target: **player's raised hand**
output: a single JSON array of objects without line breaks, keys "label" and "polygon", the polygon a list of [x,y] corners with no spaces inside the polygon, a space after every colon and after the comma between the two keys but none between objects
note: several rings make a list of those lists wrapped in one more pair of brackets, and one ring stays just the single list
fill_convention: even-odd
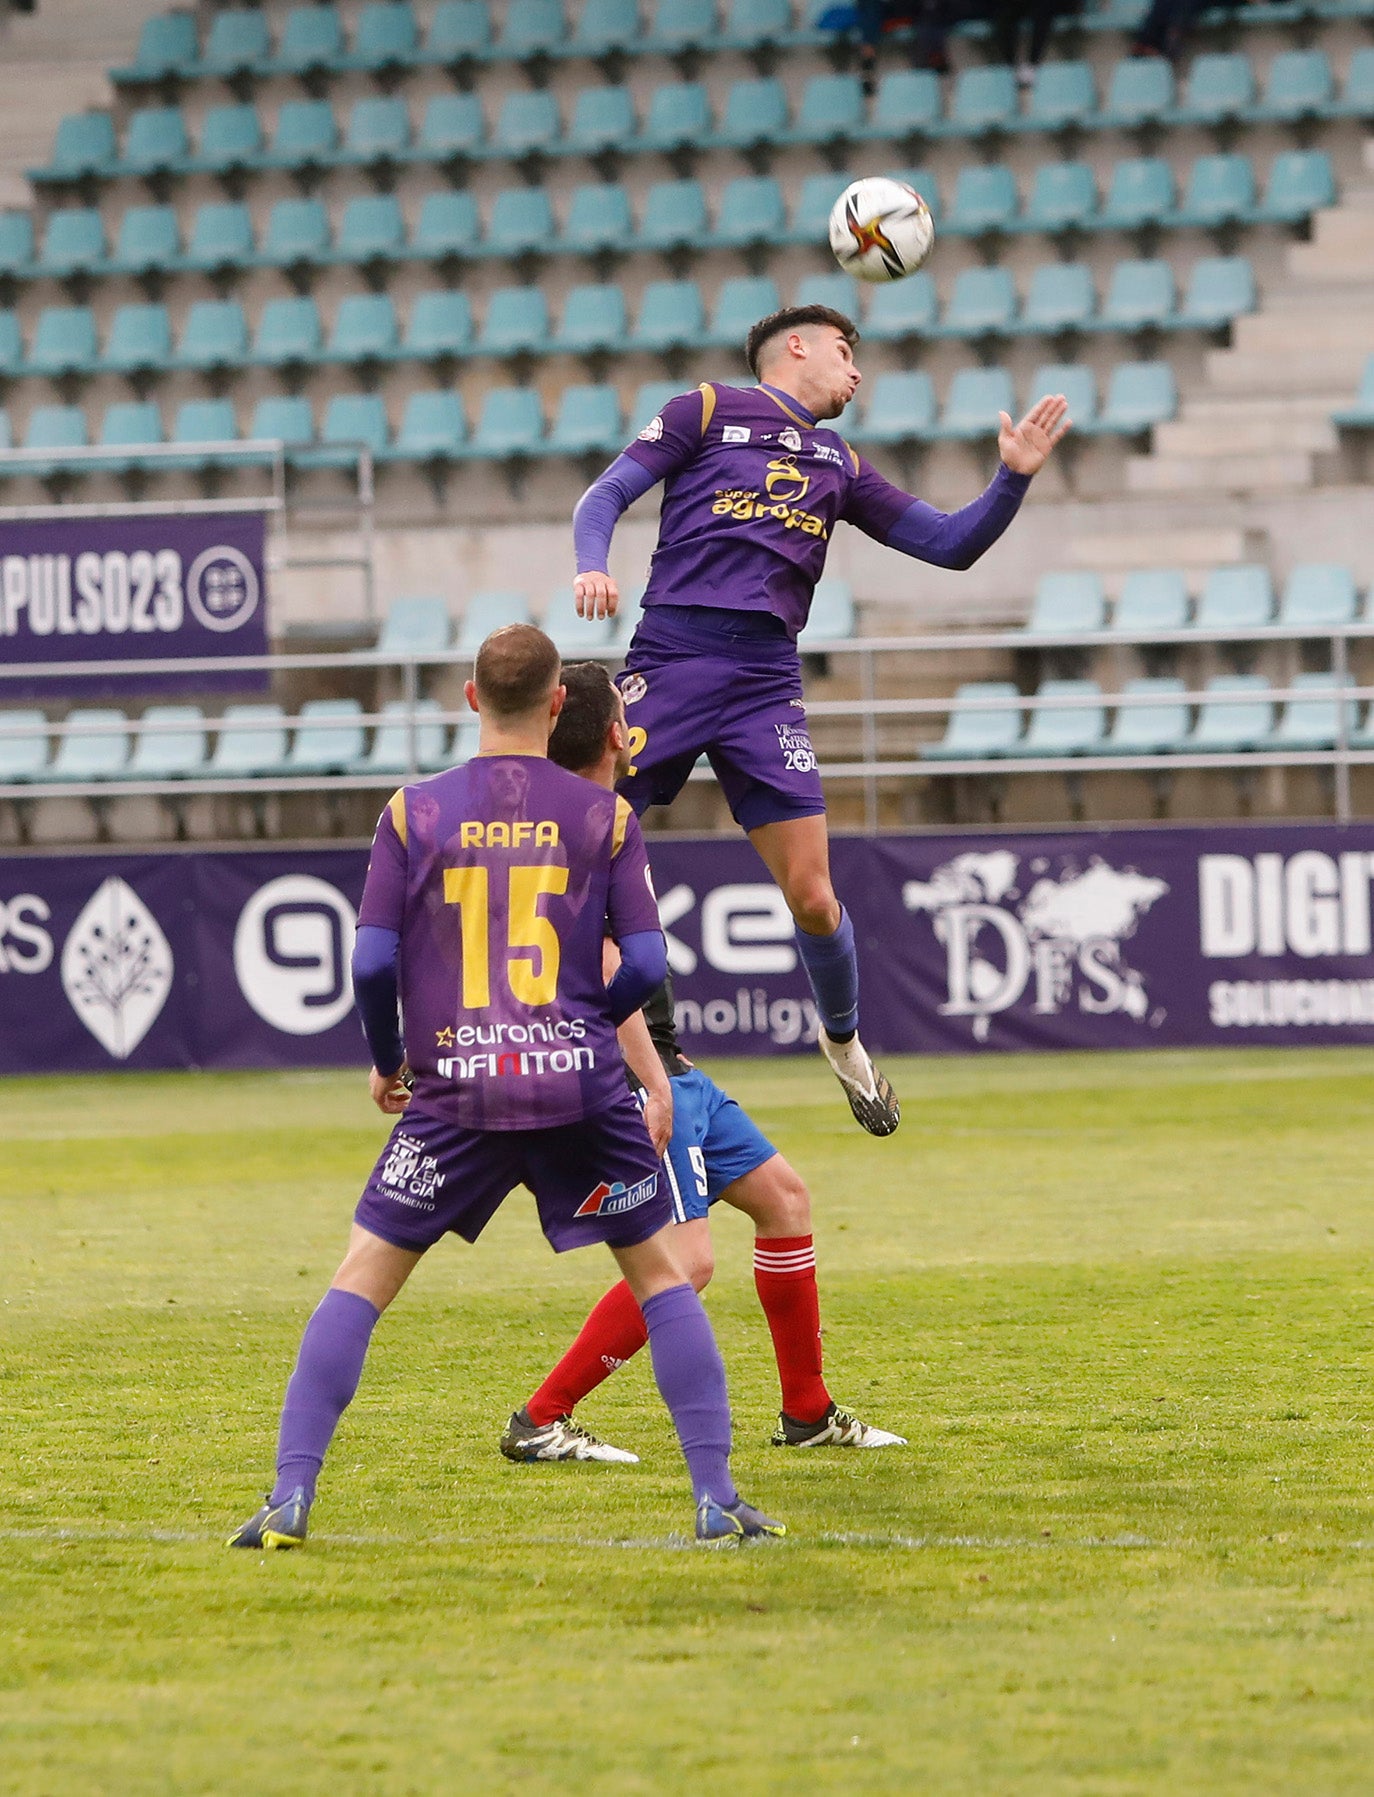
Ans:
[{"label": "player's raised hand", "polygon": [[401,1068],[391,1075],[383,1077],[374,1066],[369,1072],[369,1089],[372,1100],[385,1115],[400,1115],[410,1103],[411,1093],[407,1082],[408,1068],[404,1062]]},{"label": "player's raised hand", "polygon": [[1038,401],[1017,425],[1006,412],[1000,413],[999,451],[1002,462],[1013,472],[1028,476],[1038,473],[1055,447],[1071,428],[1067,399],[1061,394],[1046,396]]},{"label": "player's raised hand", "polygon": [[618,587],[609,575],[603,572],[588,572],[576,576],[573,588],[576,612],[583,618],[606,618],[615,616],[618,608]]}]

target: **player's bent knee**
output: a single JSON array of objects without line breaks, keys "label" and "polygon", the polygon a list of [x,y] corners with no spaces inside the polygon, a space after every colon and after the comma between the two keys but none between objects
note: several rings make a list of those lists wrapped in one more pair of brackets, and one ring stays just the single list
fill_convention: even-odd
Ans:
[{"label": "player's bent knee", "polygon": [[811,1233],[811,1208],[808,1188],[802,1179],[788,1163],[782,1162],[772,1173],[765,1215],[758,1217],[758,1227],[776,1235],[795,1236]]},{"label": "player's bent knee", "polygon": [[840,907],[829,878],[821,876],[790,883],[785,890],[786,899],[795,921],[802,930],[810,934],[830,935],[839,925]]}]

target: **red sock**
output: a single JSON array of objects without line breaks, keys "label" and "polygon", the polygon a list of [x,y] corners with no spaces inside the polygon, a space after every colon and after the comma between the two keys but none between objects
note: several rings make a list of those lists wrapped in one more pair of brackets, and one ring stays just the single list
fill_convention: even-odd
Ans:
[{"label": "red sock", "polygon": [[626,1282],[622,1281],[607,1292],[590,1313],[576,1339],[525,1406],[533,1422],[540,1426],[571,1413],[579,1402],[647,1343],[648,1335],[641,1311]]},{"label": "red sock", "polygon": [[754,1264],[756,1289],[773,1338],[782,1394],[782,1410],[788,1417],[804,1423],[823,1418],[831,1402],[823,1377],[818,1295],[812,1235],[790,1238],[756,1238]]}]

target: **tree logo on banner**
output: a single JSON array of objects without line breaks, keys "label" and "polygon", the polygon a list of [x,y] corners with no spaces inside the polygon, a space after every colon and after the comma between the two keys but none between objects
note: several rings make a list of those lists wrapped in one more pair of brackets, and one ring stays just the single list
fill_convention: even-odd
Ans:
[{"label": "tree logo on banner", "polygon": [[125,1060],[141,1042],[161,1012],[173,982],[174,960],[169,943],[154,916],[124,880],[113,876],[105,880],[82,909],[65,941],[60,968],[63,988],[78,1018],[114,1059]]},{"label": "tree logo on banner", "polygon": [[1142,975],[1127,963],[1121,945],[1135,934],[1141,917],[1170,890],[1165,881],[1092,858],[1086,869],[1066,860],[1056,877],[1049,877],[1049,860],[1038,856],[1029,863],[1028,872],[1037,876],[1024,894],[1019,890],[1020,858],[1009,850],[964,853],[935,869],[928,881],[907,881],[901,894],[907,911],[931,913],[934,933],[946,954],[947,1001],[939,1007],[944,1016],[970,1017],[974,1040],[987,1041],[991,1016],[1008,1010],[1028,995],[1035,1014],[1055,1015],[1071,1004],[1087,1015],[1123,1014],[1140,1023],[1148,1019],[1150,1004]]},{"label": "tree logo on banner", "polygon": [[278,878],[258,889],[243,908],[234,934],[234,968],[241,991],[256,1014],[277,1030],[296,1037],[320,1034],[338,1024],[352,1008],[350,961],[357,917],[348,901],[332,884],[313,876],[297,875]]},{"label": "tree logo on banner", "polygon": [[261,595],[260,580],[252,561],[234,546],[218,545],[205,550],[191,563],[186,582],[186,597],[192,613],[205,628],[222,634],[237,630],[255,614]]}]

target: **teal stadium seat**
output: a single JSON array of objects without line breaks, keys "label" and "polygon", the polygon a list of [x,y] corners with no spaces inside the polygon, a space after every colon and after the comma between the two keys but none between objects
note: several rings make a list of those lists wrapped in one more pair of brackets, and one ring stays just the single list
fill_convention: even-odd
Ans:
[{"label": "teal stadium seat", "polygon": [[1335,175],[1329,154],[1320,150],[1292,150],[1281,152],[1273,162],[1263,200],[1256,215],[1265,222],[1290,225],[1301,223],[1314,212],[1333,205],[1337,196]]},{"label": "teal stadium seat", "polygon": [[1338,427],[1354,430],[1365,430],[1374,428],[1374,353],[1366,359],[1362,373],[1359,388],[1351,405],[1337,409],[1333,414],[1333,421]]},{"label": "teal stadium seat", "polygon": [[806,176],[801,183],[792,212],[788,233],[789,241],[809,245],[827,241],[829,215],[835,202],[848,184],[848,178],[845,174],[829,171]]},{"label": "teal stadium seat", "polygon": [[43,169],[31,171],[31,178],[41,182],[64,183],[107,171],[119,160],[113,116],[107,111],[89,111],[65,116],[59,122],[49,163]]},{"label": "teal stadium seat", "polygon": [[377,394],[336,394],[329,400],[316,444],[293,452],[292,459],[299,467],[310,469],[332,468],[350,469],[356,466],[365,449],[375,461],[381,459],[389,447],[389,427],[383,400]]},{"label": "teal stadium seat", "polygon": [[970,339],[1009,335],[1013,331],[1018,302],[1012,274],[1006,267],[964,269],[956,277],[940,326],[941,336]]},{"label": "teal stadium seat", "polygon": [[130,750],[128,719],[123,711],[115,708],[74,708],[67,715],[52,764],[46,778],[54,782],[89,783],[119,778],[126,773]]},{"label": "teal stadium seat", "polygon": [[783,44],[793,37],[790,0],[729,0],[728,13],[722,36],[722,43],[731,47],[752,50],[767,44]]},{"label": "teal stadium seat", "polygon": [[375,364],[393,359],[399,347],[399,333],[393,302],[388,294],[350,294],[341,299],[324,360],[348,365]]},{"label": "teal stadium seat", "polygon": [[1256,310],[1257,290],[1252,264],[1243,256],[1203,258],[1195,264],[1190,276],[1187,291],[1179,313],[1179,322],[1190,327],[1211,330],[1220,329],[1230,325],[1236,318]]},{"label": "teal stadium seat", "polygon": [[1175,569],[1137,569],[1126,575],[1113,615],[1112,628],[1119,635],[1143,638],[1184,629],[1188,625],[1189,601],[1183,573]]},{"label": "teal stadium seat", "polygon": [[99,366],[102,371],[127,376],[137,376],[167,369],[171,360],[171,323],[167,307],[160,304],[134,304],[120,307],[114,315]]},{"label": "teal stadium seat", "polygon": [[784,139],[788,125],[788,105],[786,89],[776,77],[746,79],[733,84],[728,93],[718,129],[709,140],[714,147],[742,150]]},{"label": "teal stadium seat", "polygon": [[480,233],[480,221],[474,196],[466,192],[435,192],[426,195],[421,204],[407,252],[412,259],[441,262],[454,260],[471,254],[476,250]]},{"label": "teal stadium seat", "polygon": [[1248,157],[1238,152],[1200,156],[1193,165],[1186,193],[1172,221],[1180,225],[1211,228],[1244,221],[1255,212],[1257,199],[1253,167]]},{"label": "teal stadium seat", "polygon": [[[798,283],[793,302],[798,305],[823,305],[839,311],[849,317],[857,319],[861,308],[859,284],[851,277],[841,272],[808,275]],[[893,283],[889,287],[899,289],[907,283]],[[886,292],[889,288],[880,288],[878,292]],[[866,322],[865,331],[870,328]]]},{"label": "teal stadium seat", "polygon": [[625,436],[618,395],[613,385],[580,385],[565,386],[560,396],[548,443],[551,452],[576,455],[597,453],[614,454],[621,448]]},{"label": "teal stadium seat", "polygon": [[288,739],[282,706],[274,703],[230,704],[221,719],[207,771],[211,777],[234,780],[268,777],[280,773],[286,761]]},{"label": "teal stadium seat", "polygon": [[649,188],[636,241],[639,248],[667,251],[682,247],[704,247],[708,234],[705,193],[700,183],[692,178],[655,183]]},{"label": "teal stadium seat", "polygon": [[393,96],[372,96],[357,101],[351,112],[338,161],[372,169],[385,169],[406,160],[411,140],[410,118],[404,100]]},{"label": "teal stadium seat", "polygon": [[873,107],[870,135],[877,140],[901,142],[925,138],[933,134],[941,119],[941,95],[939,77],[931,70],[894,70],[883,76],[879,84]]},{"label": "teal stadium seat", "polygon": [[646,49],[666,54],[675,54],[711,45],[718,35],[716,0],[657,0]]},{"label": "teal stadium seat", "polygon": [[542,449],[544,422],[539,394],[530,388],[501,387],[489,391],[484,399],[472,445],[473,454],[481,459],[502,460],[529,458],[538,455]]},{"label": "teal stadium seat", "polygon": [[1068,415],[1075,431],[1091,436],[1099,424],[1096,373],[1087,364],[1065,363],[1049,363],[1041,365],[1033,371],[1027,390],[1027,409],[1044,395],[1062,393],[1068,402]]},{"label": "teal stadium seat", "polygon": [[261,121],[255,108],[250,104],[234,104],[213,108],[206,115],[202,126],[198,150],[189,165],[192,170],[224,176],[254,169],[265,164],[267,157]]},{"label": "teal stadium seat", "polygon": [[1374,46],[1365,46],[1354,51],[1349,63],[1341,100],[1338,110],[1339,115],[1368,121],[1374,118]]},{"label": "teal stadium seat", "polygon": [[1090,166],[1083,162],[1048,163],[1037,170],[1021,224],[1022,229],[1053,236],[1072,231],[1086,231],[1092,229],[1098,210],[1099,200],[1096,178]]},{"label": "teal stadium seat", "polygon": [[929,375],[923,371],[897,371],[878,374],[870,385],[860,389],[860,417],[846,432],[855,442],[890,445],[926,441],[933,435],[936,418],[935,396]]},{"label": "teal stadium seat", "polygon": [[149,705],[138,722],[127,774],[132,780],[167,780],[193,777],[204,772],[208,753],[208,737],[202,707],[192,704]]},{"label": "teal stadium seat", "polygon": [[1049,572],[1039,580],[1026,628],[1029,633],[1043,635],[1061,635],[1104,630],[1106,620],[1106,600],[1100,575],[1087,571]]},{"label": "teal stadium seat", "polygon": [[270,210],[261,249],[256,260],[263,265],[285,269],[322,265],[328,259],[330,240],[328,216],[321,201],[314,199],[281,199]]},{"label": "teal stadium seat", "polygon": [[555,235],[555,224],[547,192],[540,187],[502,190],[495,198],[484,244],[490,253],[505,256],[520,256],[548,249]]},{"label": "teal stadium seat", "polygon": [[[873,290],[863,325],[864,339],[881,342],[898,342],[933,335],[937,326],[937,297],[934,282],[928,274],[920,272],[905,279],[878,286]],[[849,277],[838,276],[842,282]]]},{"label": "teal stadium seat", "polygon": [[[1338,678],[1331,671],[1294,674],[1288,685],[1301,696],[1285,701],[1268,747],[1298,751],[1318,751],[1335,748],[1340,732],[1340,708],[1335,696]],[[1355,735],[1358,715],[1356,703],[1346,701],[1346,742]]]},{"label": "teal stadium seat", "polygon": [[1136,231],[1148,226],[1162,224],[1174,214],[1176,199],[1176,190],[1172,169],[1166,160],[1155,157],[1123,159],[1115,165],[1110,186],[1098,220],[1102,228],[1124,231]]},{"label": "teal stadium seat", "polygon": [[1118,365],[1112,372],[1098,428],[1105,434],[1137,435],[1173,418],[1177,410],[1177,389],[1172,368],[1165,362],[1132,362]]},{"label": "teal stadium seat", "polygon": [[[39,405],[30,412],[23,446],[33,456],[23,464],[25,470],[36,478],[45,479],[69,461],[63,452],[87,448],[89,441],[86,416],[81,407],[72,405]],[[44,457],[40,452],[50,452]]]},{"label": "teal stadium seat", "polygon": [[[381,722],[375,727],[372,744],[358,771],[370,774],[403,775],[413,767],[420,772],[434,771],[444,766],[447,733],[441,719],[442,708],[437,700],[421,698],[413,706],[414,726],[411,722],[412,708],[404,699],[386,701],[381,708]],[[403,605],[407,601],[397,600],[396,605]]]},{"label": "teal stadium seat", "polygon": [[43,711],[35,709],[0,709],[0,784],[18,784],[44,779],[47,770],[49,749],[48,724]]},{"label": "teal stadium seat", "polygon": [[247,437],[254,442],[278,442],[288,454],[308,448],[314,441],[314,422],[310,401],[303,396],[276,395],[263,398],[256,404]]},{"label": "teal stadium seat", "polygon": [[1172,65],[1162,57],[1124,58],[1116,64],[1099,120],[1104,127],[1128,130],[1160,123],[1175,105],[1175,80]]},{"label": "teal stadium seat", "polygon": [[[8,379],[19,372],[24,362],[24,349],[19,317],[13,310],[0,311],[0,376]],[[0,447],[9,447],[7,442]]]},{"label": "teal stadium seat", "polygon": [[1236,634],[1266,626],[1273,620],[1273,591],[1268,569],[1260,565],[1239,565],[1213,569],[1206,578],[1198,603],[1195,623],[1198,630]]},{"label": "teal stadium seat", "polygon": [[455,647],[468,655],[474,654],[490,633],[509,624],[534,622],[526,593],[515,591],[495,590],[478,592],[469,598],[463,610]]},{"label": "teal stadium seat", "polygon": [[1251,110],[1251,116],[1257,120],[1293,124],[1329,117],[1335,112],[1335,82],[1329,58],[1322,48],[1283,51],[1275,57],[1269,68],[1262,102]]},{"label": "teal stadium seat", "polygon": [[179,223],[175,208],[163,205],[130,207],[122,215],[115,246],[107,265],[110,272],[135,276],[173,267],[181,256]]},{"label": "teal stadium seat", "polygon": [[[233,443],[238,436],[233,402],[227,398],[184,400],[178,407],[168,442],[178,446],[188,446]],[[232,466],[238,458],[228,451],[212,451],[207,449],[198,455],[171,456],[152,461],[151,467],[166,471]]]},{"label": "teal stadium seat", "polygon": [[965,165],[960,171],[956,181],[950,218],[944,229],[956,235],[978,237],[1013,229],[1018,203],[1015,181],[1010,169],[1004,165],[983,166]]},{"label": "teal stadium seat", "polygon": [[743,248],[778,241],[785,232],[785,205],[780,183],[771,176],[738,177],[725,185],[711,242],[729,248]]},{"label": "teal stadium seat", "polygon": [[816,585],[806,621],[798,637],[798,648],[804,652],[823,642],[842,642],[852,640],[857,634],[857,617],[852,591],[848,583],[836,577],[823,577]]},{"label": "teal stadium seat", "polygon": [[364,760],[366,745],[360,702],[354,698],[312,699],[301,706],[285,768],[287,775],[339,775],[351,772]]},{"label": "teal stadium seat", "polygon": [[483,58],[489,50],[491,42],[491,25],[486,0],[441,0],[431,19],[421,60],[448,69],[457,70]]},{"label": "teal stadium seat", "polygon": [[1015,413],[1015,398],[1011,377],[1006,368],[961,369],[954,375],[934,436],[941,440],[970,442],[998,434],[1000,412]]},{"label": "teal stadium seat", "polygon": [[35,261],[35,240],[31,216],[25,212],[0,212],[0,274],[12,277],[28,273]]},{"label": "teal stadium seat", "polygon": [[271,59],[271,42],[267,18],[260,9],[237,7],[219,11],[215,14],[198,67],[197,73],[231,80],[242,75],[253,75],[265,69]]},{"label": "teal stadium seat", "polygon": [[614,631],[614,621],[610,618],[584,618],[577,615],[573,595],[569,589],[560,592],[550,604],[543,620],[543,628],[552,638],[562,657],[571,661],[598,655],[610,647]]},{"label": "teal stadium seat", "polygon": [[250,211],[244,203],[204,203],[195,213],[183,263],[186,269],[213,277],[222,276],[229,271],[247,266],[254,258],[254,239]]},{"label": "teal stadium seat", "polygon": [[1267,746],[1273,730],[1273,705],[1267,696],[1271,689],[1269,679],[1259,675],[1220,675],[1208,679],[1205,690],[1208,696],[1200,705],[1194,731],[1187,747],[1203,752],[1243,753]]},{"label": "teal stadium seat", "polygon": [[413,10],[408,4],[377,0],[372,4],[366,5],[359,16],[351,52],[344,60],[346,67],[374,74],[404,69],[415,61],[419,45],[419,31]]},{"label": "teal stadium seat", "polygon": [[323,347],[321,322],[316,302],[310,297],[270,299],[263,308],[253,345],[250,361],[261,366],[280,368],[309,366],[320,360]]},{"label": "teal stadium seat", "polygon": [[433,362],[445,361],[468,354],[473,340],[473,324],[470,303],[465,293],[437,290],[420,293],[413,303],[399,354],[402,359]]},{"label": "teal stadium seat", "polygon": [[503,31],[499,41],[499,48],[504,55],[523,61],[533,61],[558,54],[568,33],[561,0],[510,0]]},{"label": "teal stadium seat", "polygon": [[618,284],[591,284],[571,288],[566,297],[561,321],[552,345],[556,350],[577,354],[607,353],[619,350],[629,335],[623,288]]},{"label": "teal stadium seat", "polygon": [[394,194],[357,195],[346,203],[340,223],[334,260],[341,263],[367,266],[399,260],[405,248],[405,224],[399,201]]},{"label": "teal stadium seat", "polygon": [[701,145],[712,132],[712,116],[707,91],[701,83],[681,82],[659,87],[651,95],[642,130],[635,146],[638,150],[666,153],[683,148]]},{"label": "teal stadium seat", "polygon": [[819,75],[811,78],[803,89],[795,125],[790,135],[792,141],[818,145],[836,145],[856,142],[864,133],[864,99],[859,80],[855,75]]},{"label": "teal stadium seat", "polygon": [[1108,753],[1118,755],[1165,755],[1182,750],[1186,744],[1190,727],[1190,709],[1181,697],[1187,690],[1185,682],[1177,677],[1138,677],[1125,681],[1120,696],[1138,701],[1116,707],[1105,746]]},{"label": "teal stadium seat", "polygon": [[270,66],[272,72],[303,76],[332,69],[342,64],[345,52],[343,28],[338,12],[330,4],[296,7],[288,13],[276,54]]},{"label": "teal stadium seat", "polygon": [[575,54],[598,60],[611,52],[632,50],[642,34],[636,0],[585,0],[573,32],[570,47]]},{"label": "teal stadium seat", "polygon": [[1115,266],[1104,303],[1100,323],[1103,330],[1134,333],[1149,329],[1166,330],[1174,320],[1177,300],[1173,267],[1163,259],[1124,260]]},{"label": "teal stadium seat", "polygon": [[581,155],[594,157],[607,150],[615,150],[629,144],[638,134],[633,98],[629,89],[622,85],[580,89],[575,98],[564,141],[564,149]]},{"label": "teal stadium seat", "polygon": [[1173,112],[1174,120],[1181,123],[1212,125],[1245,116],[1255,106],[1256,94],[1253,70],[1248,56],[1242,53],[1210,53],[1197,56],[1192,65],[1181,102]]},{"label": "teal stadium seat", "polygon": [[1096,85],[1091,65],[1083,61],[1046,61],[1037,68],[1030,95],[1026,124],[1029,128],[1055,132],[1088,125],[1096,113],[1098,100]]},{"label": "teal stadium seat", "polygon": [[412,153],[412,160],[450,166],[461,165],[480,151],[485,139],[485,125],[479,96],[475,92],[433,95],[426,105]]},{"label": "teal stadium seat", "polygon": [[339,145],[337,122],[328,100],[295,100],[286,102],[278,115],[270,148],[260,159],[264,167],[298,170],[323,168],[335,160]]},{"label": "teal stadium seat", "polygon": [[633,238],[634,229],[628,194],[619,183],[597,183],[580,186],[573,193],[560,241],[562,248],[588,254],[620,248]]},{"label": "teal stadium seat", "polygon": [[659,352],[696,345],[706,338],[705,315],[700,289],[695,281],[660,281],[649,283],[645,288],[629,344],[631,349]]},{"label": "teal stadium seat", "polygon": [[44,235],[41,258],[41,272],[57,278],[94,269],[106,259],[107,249],[104,225],[100,212],[93,208],[65,208],[51,213]]},{"label": "teal stadium seat", "polygon": [[248,360],[248,327],[242,306],[236,301],[195,301],[191,307],[170,366],[205,373],[240,366]]},{"label": "teal stadium seat", "polygon": [[496,290],[490,297],[476,346],[479,353],[501,357],[539,354],[549,345],[550,327],[546,300],[542,289],[531,287],[509,287]]},{"label": "teal stadium seat", "polygon": [[1091,268],[1081,263],[1050,263],[1039,266],[1033,272],[1027,290],[1021,323],[1022,332],[1051,336],[1085,330],[1093,324],[1097,310],[1097,297]]},{"label": "teal stadium seat", "polygon": [[1015,74],[1011,66],[997,65],[964,69],[956,79],[948,118],[943,128],[946,136],[973,137],[1014,130],[1019,120],[1019,98]]},{"label": "teal stadium seat", "polygon": [[32,342],[25,372],[52,377],[65,374],[85,374],[94,372],[98,362],[95,318],[89,307],[48,307],[40,313]]},{"label": "teal stadium seat", "polygon": [[712,345],[737,349],[741,348],[752,325],[760,319],[779,310],[782,302],[776,283],[770,277],[737,277],[724,282],[718,293],[706,339]]},{"label": "teal stadium seat", "polygon": [[467,420],[459,394],[450,388],[412,393],[406,401],[396,438],[390,448],[379,452],[379,461],[413,462],[433,467],[453,465],[465,458],[468,440]]},{"label": "teal stadium seat", "polygon": [[561,137],[561,121],[555,97],[546,90],[508,93],[500,108],[491,140],[493,153],[519,160],[538,152],[549,152]]},{"label": "teal stadium seat", "polygon": [[1278,612],[1278,623],[1292,627],[1320,629],[1351,624],[1357,619],[1358,599],[1354,578],[1349,568],[1340,564],[1302,564],[1293,569],[1284,588]]},{"label": "teal stadium seat", "polygon": [[1027,734],[1011,746],[1008,753],[1022,757],[1055,757],[1099,753],[1106,745],[1106,710],[1098,682],[1090,679],[1051,679],[1041,683],[1035,697],[1043,702],[1030,712]]},{"label": "teal stadium seat", "polygon": [[[108,450],[149,450],[164,442],[160,410],[155,403],[147,401],[119,401],[106,407],[97,441],[98,447]],[[103,458],[99,465],[105,471],[122,472],[135,467],[149,468],[150,462],[146,455],[132,455]]]},{"label": "teal stadium seat", "polygon": [[191,161],[190,144],[184,120],[178,107],[141,109],[132,114],[126,134],[123,153],[118,166],[119,172],[141,176],[163,172],[186,171]]},{"label": "teal stadium seat", "polygon": [[[957,688],[941,742],[923,744],[922,755],[932,759],[979,761],[1013,754],[1020,736],[1022,721],[1018,689],[1012,682],[966,682]],[[1008,702],[985,708],[980,702]]]},{"label": "teal stadium seat", "polygon": [[627,436],[632,437],[645,428],[670,400],[684,391],[682,383],[674,381],[653,381],[644,383],[637,389],[627,426]]},{"label": "teal stadium seat", "polygon": [[0,451],[10,450],[13,446],[13,435],[11,422],[8,412],[4,408],[0,408]]},{"label": "teal stadium seat", "polygon": [[182,73],[196,64],[199,58],[199,45],[194,17],[188,12],[171,12],[149,18],[143,24],[133,65],[112,72],[113,79],[122,84],[144,84]]}]

